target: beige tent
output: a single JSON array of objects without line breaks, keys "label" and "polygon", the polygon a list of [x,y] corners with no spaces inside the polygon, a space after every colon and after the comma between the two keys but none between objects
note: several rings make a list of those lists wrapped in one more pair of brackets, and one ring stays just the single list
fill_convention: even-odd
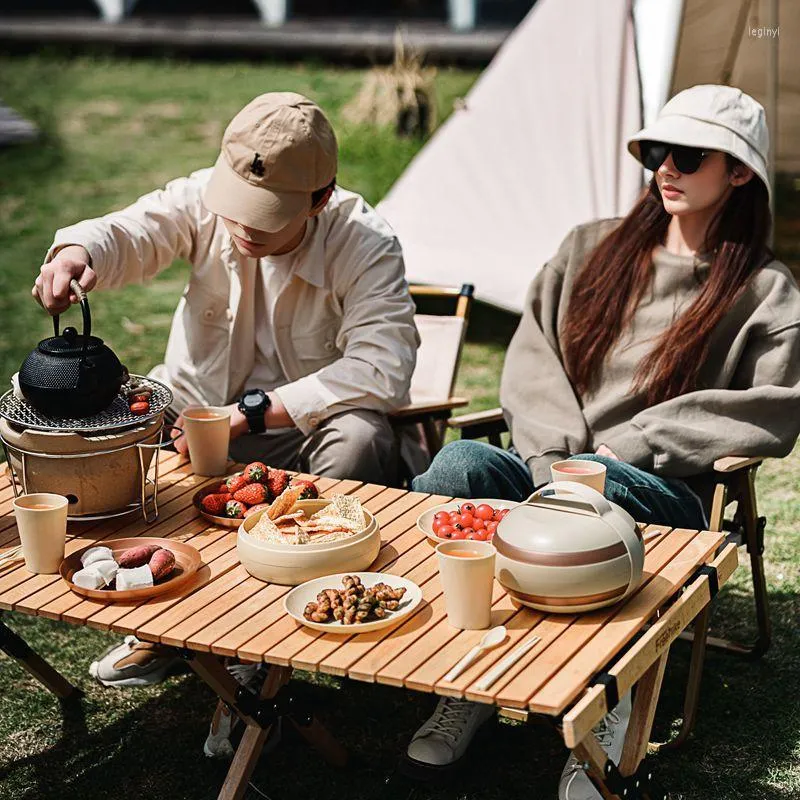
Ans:
[{"label": "beige tent", "polygon": [[539,0],[468,94],[464,108],[454,112],[399,179],[378,208],[396,229],[405,249],[409,279],[420,282],[456,284],[474,282],[478,299],[520,312],[528,284],[572,226],[591,219],[627,213],[646,177],[625,148],[625,139],[653,117],[673,93],[696,83],[732,83],[764,103],[777,145],[777,170],[800,171],[800,4],[800,0]]}]

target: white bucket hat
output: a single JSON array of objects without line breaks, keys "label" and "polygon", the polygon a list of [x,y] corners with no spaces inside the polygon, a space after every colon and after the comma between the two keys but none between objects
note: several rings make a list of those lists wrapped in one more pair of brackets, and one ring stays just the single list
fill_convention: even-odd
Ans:
[{"label": "white bucket hat", "polygon": [[628,140],[628,151],[641,162],[640,141],[647,140],[721,151],[730,154],[752,169],[763,182],[771,196],[767,165],[769,146],[769,137],[764,108],[750,96],[736,88],[722,85],[698,85],[678,93],[665,104],[652,124],[644,128]]}]

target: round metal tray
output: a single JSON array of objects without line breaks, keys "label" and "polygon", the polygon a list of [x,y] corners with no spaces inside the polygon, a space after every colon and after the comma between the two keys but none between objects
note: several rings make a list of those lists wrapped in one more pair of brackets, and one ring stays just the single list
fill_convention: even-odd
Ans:
[{"label": "round metal tray", "polygon": [[59,418],[46,416],[35,409],[25,400],[19,400],[11,389],[0,397],[0,416],[12,423],[32,430],[88,433],[97,432],[108,433],[141,424],[155,417],[166,409],[172,401],[173,397],[171,390],[164,384],[152,378],[135,375],[131,375],[141,388],[149,388],[152,392],[150,399],[150,412],[145,415],[136,415],[131,412],[126,398],[120,393],[107,409],[93,416],[82,418]]}]

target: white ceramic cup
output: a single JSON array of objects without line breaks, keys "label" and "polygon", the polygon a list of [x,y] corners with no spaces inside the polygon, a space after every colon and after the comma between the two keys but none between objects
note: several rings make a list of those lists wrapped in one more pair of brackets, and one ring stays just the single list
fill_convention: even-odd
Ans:
[{"label": "white ceramic cup", "polygon": [[52,574],[57,573],[64,558],[68,509],[68,500],[65,496],[49,493],[33,493],[14,498],[13,506],[26,568],[30,572]]},{"label": "white ceramic cup", "polygon": [[600,493],[604,492],[607,467],[601,463],[589,460],[575,459],[569,459],[556,462],[551,465],[551,476],[553,482],[564,481],[571,481],[589,486]]},{"label": "white ceramic cup", "polygon": [[[490,628],[493,583],[496,549],[491,543],[471,540],[456,540],[439,544],[436,548],[440,578],[443,589],[448,620],[453,627],[466,630],[477,630]],[[470,553],[474,555],[456,555]]]},{"label": "white ceramic cup", "polygon": [[218,476],[226,474],[230,436],[230,424],[231,410],[223,407],[199,406],[190,406],[183,411],[183,428],[187,441],[192,468],[195,474],[202,476]]}]

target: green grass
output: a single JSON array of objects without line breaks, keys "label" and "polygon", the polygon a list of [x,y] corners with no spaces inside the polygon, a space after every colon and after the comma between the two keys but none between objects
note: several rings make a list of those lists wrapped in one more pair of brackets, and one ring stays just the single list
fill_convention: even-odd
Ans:
[{"label": "green grass", "polygon": [[[397,140],[390,132],[347,126],[340,110],[358,89],[364,71],[332,67],[78,59],[52,56],[0,59],[2,99],[41,125],[45,138],[34,146],[0,151],[0,376],[4,381],[49,328],[48,318],[31,300],[28,292],[56,227],[112,210],[168,179],[213,162],[224,122],[253,95],[272,89],[293,89],[313,96],[331,113],[342,143],[340,182],[377,202],[419,148],[420,142]],[[203,758],[201,751],[214,701],[209,690],[191,676],[178,676],[155,688],[119,691],[102,690],[87,677],[87,664],[117,636],[12,614],[4,618],[44,656],[88,692],[80,713],[63,714],[57,702],[9,659],[0,655],[0,799],[51,800],[66,798],[137,800],[147,797],[195,800],[215,797],[226,767]],[[708,656],[697,735],[681,752],[660,755],[655,769],[674,796],[691,800],[789,800],[800,796],[800,631],[800,548],[798,544],[800,451],[781,462],[767,462],[759,478],[760,511],[768,516],[768,568],[776,641],[767,657],[754,665],[717,655]],[[548,725],[491,724],[481,732],[466,769],[449,786],[412,787],[395,779],[384,785],[412,731],[430,713],[430,698],[416,693],[301,674],[297,688],[311,697],[329,726],[356,756],[355,767],[343,773],[330,770],[293,737],[258,766],[254,781],[271,798],[510,800],[552,797],[566,753]],[[144,371],[162,355],[173,308],[184,283],[187,265],[176,264],[148,286],[92,295],[96,327],[134,371]],[[457,390],[471,398],[471,410],[494,406],[505,344],[515,324],[511,317],[480,307],[474,313]],[[715,633],[747,635],[750,607],[744,566],[721,595],[714,623]],[[658,717],[657,736],[664,737],[680,714],[680,691],[686,670],[688,647],[675,645]],[[442,114],[470,87],[476,73],[442,70],[437,85]],[[796,238],[783,247],[797,253]]]}]

